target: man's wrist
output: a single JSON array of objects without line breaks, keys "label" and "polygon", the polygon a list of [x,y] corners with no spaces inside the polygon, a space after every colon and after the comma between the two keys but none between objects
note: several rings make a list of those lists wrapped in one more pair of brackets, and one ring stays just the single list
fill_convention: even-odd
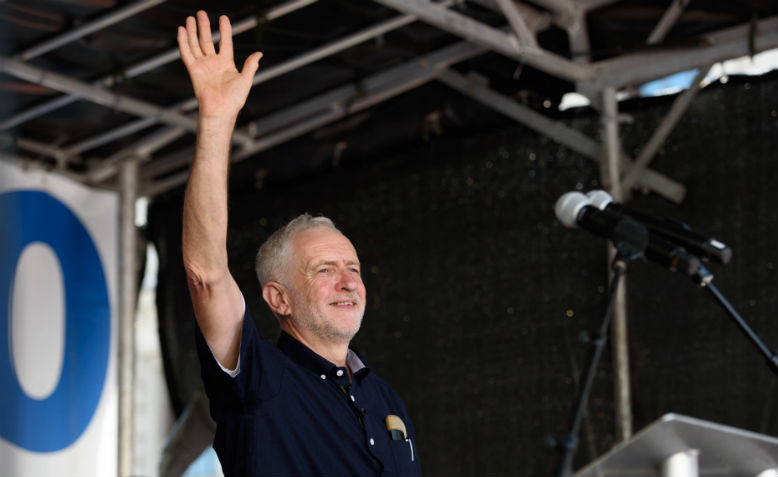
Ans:
[{"label": "man's wrist", "polygon": [[235,127],[237,115],[225,114],[220,115],[202,115],[198,116],[198,132],[206,137],[222,136],[231,137]]},{"label": "man's wrist", "polygon": [[236,113],[229,113],[207,114],[200,112],[198,116],[198,126],[212,128],[233,128],[236,122],[238,114]]}]

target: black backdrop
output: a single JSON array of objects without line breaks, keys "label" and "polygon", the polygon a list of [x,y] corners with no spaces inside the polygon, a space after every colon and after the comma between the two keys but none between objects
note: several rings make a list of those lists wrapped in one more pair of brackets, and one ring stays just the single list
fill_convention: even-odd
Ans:
[{"label": "black backdrop", "polygon": [[[474,107],[472,115],[484,115],[482,126],[438,136],[428,134],[403,148],[372,150],[371,156],[320,168],[318,173],[272,182],[257,190],[251,164],[236,167],[231,194],[229,246],[231,267],[264,336],[275,340],[279,329],[261,300],[253,268],[255,249],[271,232],[295,215],[304,211],[329,215],[354,243],[359,252],[368,293],[367,313],[355,345],[365,354],[372,368],[394,385],[404,399],[415,425],[425,475],[548,475],[557,457],[552,441],[564,433],[586,351],[580,335],[599,326],[607,286],[605,243],[583,231],[563,229],[553,215],[553,202],[566,190],[599,188],[596,164],[533,132]],[[653,194],[637,194],[631,204],[653,213],[676,217],[723,240],[735,250],[734,259],[725,267],[712,265],[716,283],[770,347],[778,345],[778,272],[778,200],[778,82],[775,75],[756,79],[738,78],[702,91],[651,166],[686,185],[689,193],[682,205],[672,204]],[[778,434],[778,386],[760,356],[708,294],[683,277],[647,263],[635,263],[628,276],[629,318],[634,425],[637,430],[670,411],[774,435]],[[154,200],[150,212],[150,235],[160,254],[159,290],[160,332],[171,395],[178,413],[199,387],[197,362],[191,341],[193,321],[180,258],[181,190]],[[597,374],[575,467],[580,467],[614,445],[612,361],[606,351]],[[629,102],[620,106],[636,120],[622,126],[624,149],[635,156],[669,106],[667,98]],[[596,137],[600,119],[589,111],[577,111],[565,119],[572,126]],[[290,145],[267,153],[268,161],[281,161],[295,150]],[[421,101],[424,91],[407,95],[400,101]]]}]

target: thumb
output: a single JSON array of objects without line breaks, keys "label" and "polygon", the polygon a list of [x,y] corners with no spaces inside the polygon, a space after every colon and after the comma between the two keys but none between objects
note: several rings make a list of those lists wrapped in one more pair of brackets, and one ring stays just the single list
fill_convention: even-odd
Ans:
[{"label": "thumb", "polygon": [[259,62],[263,55],[263,53],[259,52],[254,52],[247,58],[244,63],[243,68],[240,74],[249,80],[253,78],[258,68]]}]

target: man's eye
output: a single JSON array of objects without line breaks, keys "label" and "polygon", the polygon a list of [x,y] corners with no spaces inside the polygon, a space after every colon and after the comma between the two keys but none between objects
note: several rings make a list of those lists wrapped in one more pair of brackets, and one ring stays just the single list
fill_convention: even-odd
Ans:
[{"label": "man's eye", "polygon": [[327,273],[329,272],[329,268],[323,268],[318,270],[318,273]]}]

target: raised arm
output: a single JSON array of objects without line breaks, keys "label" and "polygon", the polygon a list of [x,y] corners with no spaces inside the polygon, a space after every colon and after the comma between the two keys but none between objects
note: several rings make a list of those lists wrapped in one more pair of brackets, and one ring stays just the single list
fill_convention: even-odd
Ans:
[{"label": "raised arm", "polygon": [[183,214],[183,259],[197,322],[216,359],[226,368],[234,369],[237,363],[243,314],[243,299],[236,283],[229,271],[226,246],[227,226],[227,203],[230,142],[238,113],[243,106],[248,95],[262,53],[256,52],[247,58],[240,73],[236,68],[233,57],[231,25],[225,15],[219,18],[220,41],[218,54],[213,44],[209,20],[206,12],[198,11],[196,20],[192,17],[187,18],[185,27],[179,27],[177,37],[181,57],[190,76],[199,106],[198,128],[195,153],[185,194]]}]

